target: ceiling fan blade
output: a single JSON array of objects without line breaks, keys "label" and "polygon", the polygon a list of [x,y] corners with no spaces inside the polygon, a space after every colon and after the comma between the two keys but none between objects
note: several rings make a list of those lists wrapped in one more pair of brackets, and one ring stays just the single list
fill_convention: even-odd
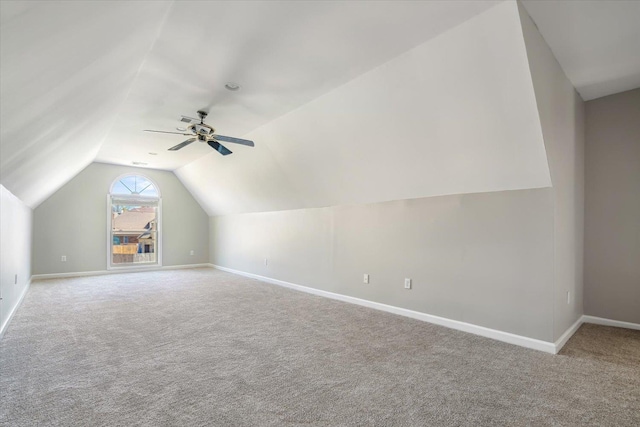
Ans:
[{"label": "ceiling fan blade", "polygon": [[232,152],[222,145],[216,141],[214,140],[210,140],[206,142],[216,151],[223,155],[227,155],[232,154]]},{"label": "ceiling fan blade", "polygon": [[201,120],[199,119],[194,118],[186,116],[181,116],[181,122],[189,123],[193,124],[194,123],[200,123]]},{"label": "ceiling fan blade", "polygon": [[249,140],[220,135],[213,135],[213,138],[223,141],[233,143],[254,147],[254,142]]},{"label": "ceiling fan blade", "polygon": [[196,138],[193,138],[186,140],[183,142],[168,149],[168,151],[176,151],[196,141]]},{"label": "ceiling fan blade", "polygon": [[149,130],[143,130],[146,132],[162,133],[169,134],[175,134],[180,135],[191,136],[194,134],[189,133],[175,132],[167,131]]}]

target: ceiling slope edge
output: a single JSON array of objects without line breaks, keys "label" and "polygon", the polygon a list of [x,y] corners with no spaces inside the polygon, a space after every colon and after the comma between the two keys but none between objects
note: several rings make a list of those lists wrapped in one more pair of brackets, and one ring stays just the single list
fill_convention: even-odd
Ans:
[{"label": "ceiling slope edge", "polygon": [[538,112],[516,2],[504,2],[371,71],[246,135],[256,141],[256,148],[228,158],[210,154],[176,170],[176,174],[210,215],[220,215],[368,203],[436,196],[550,187],[551,183]]},{"label": "ceiling slope edge", "polygon": [[634,0],[614,1],[556,1],[518,0],[531,18],[566,75],[583,99],[587,101],[640,87],[640,57],[637,53],[640,42],[640,2]]},{"label": "ceiling slope edge", "polygon": [[[171,3],[123,2],[116,5],[96,2],[58,4],[52,2],[28,6],[28,13],[8,14],[9,18],[2,22],[2,81],[1,182],[5,187],[31,208],[35,208],[93,162],[100,148],[101,142],[113,124],[120,107],[127,96],[147,51],[157,37],[158,26]],[[3,15],[19,2],[3,2]],[[37,132],[24,132],[33,127],[34,116],[38,121]]]},{"label": "ceiling slope edge", "polygon": [[553,52],[538,29],[522,3],[518,0],[517,5],[527,57],[539,120],[542,133],[552,186],[564,185],[573,181],[576,165],[574,156],[581,151],[575,144],[579,144],[584,132],[583,125],[584,101],[567,76]]}]

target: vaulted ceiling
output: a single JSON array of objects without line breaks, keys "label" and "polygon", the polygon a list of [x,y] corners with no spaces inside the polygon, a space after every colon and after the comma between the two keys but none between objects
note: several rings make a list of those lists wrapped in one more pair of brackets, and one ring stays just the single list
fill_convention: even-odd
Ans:
[{"label": "vaulted ceiling", "polygon": [[[279,2],[130,1],[126,2],[0,2],[0,161],[2,185],[34,208],[92,161],[120,164],[147,163],[148,167],[173,170],[210,214],[219,214],[369,202],[444,194],[549,186],[550,182],[533,91],[515,5],[507,1],[475,1]],[[193,144],[175,153],[166,150],[182,140],[180,136],[144,133],[142,129],[176,130],[181,115],[195,116],[198,109],[209,110],[208,122],[221,134],[255,139],[257,147],[229,146],[235,153],[224,158],[204,144]],[[223,87],[229,80],[241,84],[241,90],[232,93]]]},{"label": "vaulted ceiling", "polygon": [[387,201],[431,196],[546,187],[551,185],[544,144],[519,16],[515,3],[503,3],[361,75],[305,105],[250,132],[246,136],[260,143],[255,149],[238,150],[239,156],[224,158],[213,152],[175,171],[211,215],[304,208]]},{"label": "vaulted ceiling", "polygon": [[585,101],[640,87],[640,1],[635,0],[597,1],[553,1],[524,0],[523,4],[554,53],[567,76]]}]

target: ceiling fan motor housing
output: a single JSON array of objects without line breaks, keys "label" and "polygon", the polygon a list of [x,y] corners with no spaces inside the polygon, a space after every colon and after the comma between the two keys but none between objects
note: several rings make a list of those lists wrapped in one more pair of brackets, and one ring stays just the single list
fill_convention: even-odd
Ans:
[{"label": "ceiling fan motor housing", "polygon": [[195,124],[190,127],[194,133],[198,134],[199,135],[209,135],[213,134],[215,130],[211,127],[205,124]]},{"label": "ceiling fan motor housing", "polygon": [[191,137],[183,142],[168,149],[170,151],[176,151],[181,149],[197,140],[201,142],[205,142],[221,154],[225,156],[233,153],[222,145],[218,140],[253,147],[254,145],[253,141],[221,135],[216,135],[214,128],[204,123],[204,118],[209,114],[201,109],[198,113],[201,122],[197,124],[197,119],[186,116],[182,116],[181,122],[191,123],[186,129],[177,128],[181,132],[174,132],[150,130],[144,130],[148,132],[154,132],[183,135]]}]

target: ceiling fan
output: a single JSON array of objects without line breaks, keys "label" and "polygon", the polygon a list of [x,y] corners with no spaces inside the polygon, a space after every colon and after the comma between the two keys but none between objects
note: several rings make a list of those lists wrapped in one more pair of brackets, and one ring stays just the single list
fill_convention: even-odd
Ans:
[{"label": "ceiling fan", "polygon": [[192,137],[168,149],[170,151],[177,151],[197,140],[206,143],[222,155],[228,155],[233,153],[218,141],[221,141],[253,147],[254,143],[253,141],[215,134],[215,129],[204,123],[204,119],[209,115],[206,111],[200,110],[196,112],[201,119],[192,118],[187,116],[182,116],[181,121],[189,124],[184,133],[182,132],[175,132],[152,130],[143,130],[146,132],[151,132],[183,135]]}]

